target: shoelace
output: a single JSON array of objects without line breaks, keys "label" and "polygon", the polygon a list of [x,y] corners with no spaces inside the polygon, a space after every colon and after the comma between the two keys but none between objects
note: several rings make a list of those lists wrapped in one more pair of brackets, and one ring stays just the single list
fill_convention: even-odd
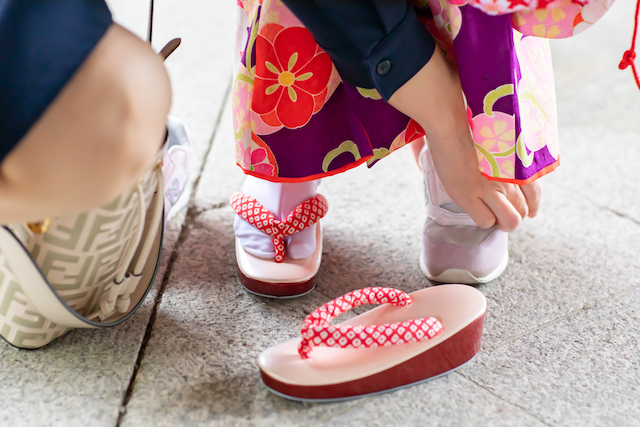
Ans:
[{"label": "shoelace", "polygon": [[619,69],[623,70],[630,66],[632,70],[636,84],[640,90],[640,81],[635,63],[636,54],[635,49],[636,39],[638,27],[638,20],[640,8],[640,0],[636,2],[634,29],[631,47],[623,55],[623,57],[619,65]]}]

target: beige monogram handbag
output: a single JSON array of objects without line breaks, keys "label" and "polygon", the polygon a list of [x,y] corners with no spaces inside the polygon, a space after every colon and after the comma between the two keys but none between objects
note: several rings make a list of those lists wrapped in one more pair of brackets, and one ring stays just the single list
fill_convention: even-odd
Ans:
[{"label": "beige monogram handbag", "polygon": [[163,208],[164,200],[164,187],[161,163],[159,159],[154,168],[140,179],[136,186],[125,192],[109,204],[89,212],[50,219],[38,224],[15,224],[0,228],[0,336],[18,348],[40,348],[73,328],[93,328],[114,326],[126,320],[141,304],[153,282],[159,262],[164,222]]}]

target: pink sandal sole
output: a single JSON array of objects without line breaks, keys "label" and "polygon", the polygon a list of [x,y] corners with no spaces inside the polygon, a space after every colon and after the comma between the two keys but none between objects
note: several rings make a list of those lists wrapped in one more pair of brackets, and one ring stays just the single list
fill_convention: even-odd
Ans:
[{"label": "pink sandal sole", "polygon": [[[480,349],[486,303],[484,296],[474,288],[464,285],[442,285],[415,292],[409,295],[412,302],[402,307],[386,304],[340,324],[316,326],[315,336],[302,341],[298,338],[279,344],[262,352],[258,360],[263,382],[272,391],[289,399],[317,401],[345,400],[389,391],[439,377],[460,367],[472,359]],[[384,330],[390,341],[394,331],[399,331],[401,326],[406,326],[405,330],[417,330],[436,319],[437,324],[431,326],[434,336],[417,339],[413,335],[401,345],[392,345],[387,342],[376,347],[366,347],[364,341],[374,336],[375,332]],[[346,344],[348,348],[314,347],[309,356],[310,349],[302,342],[320,342],[322,346],[341,328],[344,335],[336,334],[336,345]],[[355,345],[347,337],[366,338]],[[353,334],[344,328],[360,327]],[[308,354],[308,358],[301,358],[302,353]],[[305,326],[308,334],[308,317]],[[328,306],[322,306],[320,312]]]},{"label": "pink sandal sole", "polygon": [[315,286],[315,278],[320,268],[322,253],[322,233],[321,224],[318,223],[316,235],[316,249],[312,255],[302,260],[295,260],[286,255],[283,262],[277,264],[271,259],[264,259],[253,256],[244,250],[241,245],[239,239],[236,239],[236,254],[238,277],[241,283],[248,291],[260,296],[275,298],[290,298],[302,296],[312,291]]}]

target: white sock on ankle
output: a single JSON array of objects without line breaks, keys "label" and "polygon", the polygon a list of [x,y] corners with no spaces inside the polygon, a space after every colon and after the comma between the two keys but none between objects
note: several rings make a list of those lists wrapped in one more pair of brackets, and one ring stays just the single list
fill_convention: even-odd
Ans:
[{"label": "white sock on ankle", "polygon": [[[257,200],[268,210],[273,213],[276,219],[282,221],[299,205],[307,199],[316,195],[319,180],[297,183],[276,183],[264,180],[248,175],[241,191]],[[240,238],[241,244],[244,250],[253,255],[262,258],[275,258],[275,252],[272,237],[259,230],[237,215],[234,220],[234,230],[236,237]],[[302,259],[311,255],[316,247],[316,223],[310,227],[285,238],[286,252],[292,259]]]}]

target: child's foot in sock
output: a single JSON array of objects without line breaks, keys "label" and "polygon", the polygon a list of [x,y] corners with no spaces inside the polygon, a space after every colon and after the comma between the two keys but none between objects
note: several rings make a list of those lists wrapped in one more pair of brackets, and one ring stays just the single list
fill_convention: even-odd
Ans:
[{"label": "child's foot in sock", "polygon": [[[280,221],[285,220],[290,213],[299,205],[306,200],[316,195],[319,180],[299,183],[276,183],[264,180],[251,176],[247,176],[242,192],[256,199]],[[275,257],[275,250],[272,237],[261,231],[237,215],[234,221],[234,233],[240,240],[242,248],[247,252],[257,257],[269,259]],[[285,238],[286,253],[293,259],[303,259],[313,254],[316,248],[316,231],[317,223]]]}]

